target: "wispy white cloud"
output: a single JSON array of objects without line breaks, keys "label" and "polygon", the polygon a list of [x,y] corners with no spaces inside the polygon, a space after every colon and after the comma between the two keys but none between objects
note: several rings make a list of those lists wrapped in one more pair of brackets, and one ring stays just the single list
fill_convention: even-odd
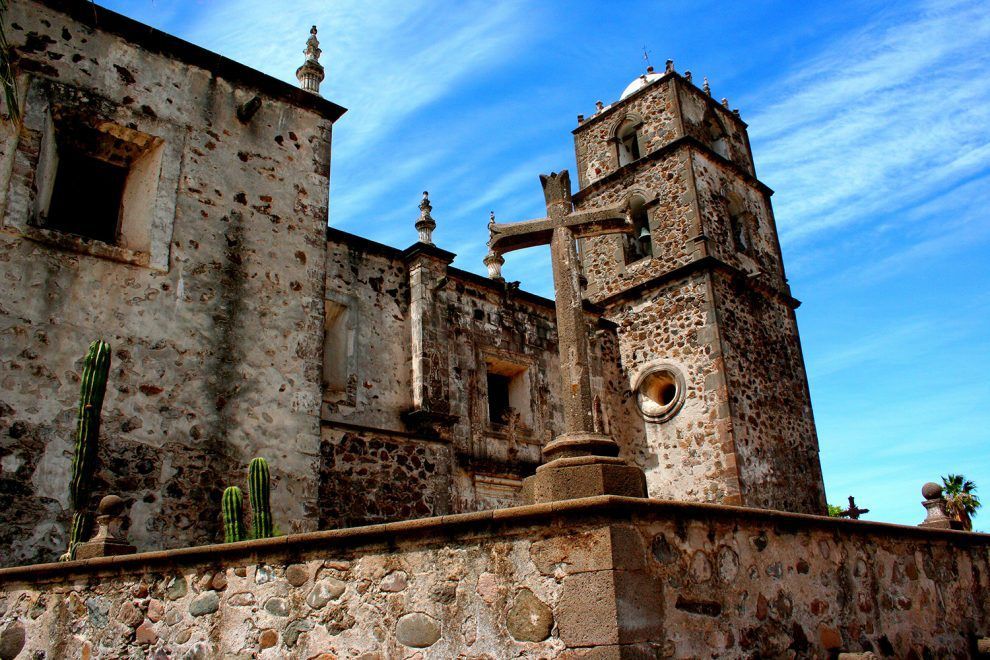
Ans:
[{"label": "wispy white cloud", "polygon": [[903,6],[899,15],[887,15],[830,45],[810,61],[800,63],[749,102],[759,108],[749,119],[757,164],[765,180],[779,191],[774,200],[778,223],[784,243],[798,244],[821,235],[825,230],[868,222],[876,215],[912,206],[990,167],[990,77],[985,75],[990,65],[990,16],[982,2],[927,2],[913,10]]}]

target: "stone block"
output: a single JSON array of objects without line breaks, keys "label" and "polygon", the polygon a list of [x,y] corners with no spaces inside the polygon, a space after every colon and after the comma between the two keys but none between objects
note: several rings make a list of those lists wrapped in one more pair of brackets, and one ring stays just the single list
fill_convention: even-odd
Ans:
[{"label": "stone block", "polygon": [[556,464],[552,462],[540,467],[535,475],[526,479],[524,489],[532,494],[533,502],[539,503],[605,495],[612,495],[634,497],[646,497],[647,493],[645,475],[641,469],[612,459],[601,459],[594,457],[595,461],[582,464]]},{"label": "stone block", "polygon": [[655,640],[663,634],[662,621],[662,587],[655,577],[640,571],[607,570],[572,575],[565,578],[557,612],[557,619],[560,638],[570,647],[625,644]]}]

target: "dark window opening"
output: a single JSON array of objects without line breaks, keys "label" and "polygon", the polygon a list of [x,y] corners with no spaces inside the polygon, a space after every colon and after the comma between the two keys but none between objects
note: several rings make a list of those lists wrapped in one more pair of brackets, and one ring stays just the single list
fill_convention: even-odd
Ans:
[{"label": "dark window opening", "polygon": [[729,147],[727,134],[725,129],[712,110],[709,108],[704,121],[704,132],[710,147],[721,156],[727,159],[731,159],[731,153]]},{"label": "dark window opening", "polygon": [[506,423],[506,418],[507,414],[510,410],[510,385],[511,377],[493,373],[487,373],[488,395],[489,419],[493,425],[501,425]]},{"label": "dark window opening", "polygon": [[109,243],[116,243],[118,234],[121,203],[129,169],[97,159],[70,148],[60,151],[57,169],[45,227]]},{"label": "dark window opening", "polygon": [[616,134],[618,153],[618,162],[620,167],[633,162],[639,159],[641,155],[638,131],[640,124],[631,119],[627,118],[622,124]]},{"label": "dark window opening", "polygon": [[629,154],[632,160],[637,160],[640,156],[638,137],[635,131],[633,131],[622,138],[622,142],[624,147]]},{"label": "dark window opening", "polygon": [[731,220],[735,249],[739,252],[748,253],[750,248],[750,242],[745,217],[737,215],[733,215]]},{"label": "dark window opening", "polygon": [[625,260],[627,264],[652,256],[653,252],[652,238],[647,210],[643,199],[635,195],[630,202],[630,209],[633,226],[633,232],[626,237],[625,254]]}]

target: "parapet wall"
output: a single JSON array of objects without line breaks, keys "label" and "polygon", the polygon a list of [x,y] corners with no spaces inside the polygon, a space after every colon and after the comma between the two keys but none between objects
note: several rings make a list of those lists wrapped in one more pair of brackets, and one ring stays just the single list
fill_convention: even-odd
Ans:
[{"label": "parapet wall", "polygon": [[990,634],[989,536],[708,505],[600,497],[582,500],[283,537],[262,541],[0,570],[0,649],[12,657],[124,657],[141,648],[151,657],[373,658],[528,657],[611,658],[642,657],[832,657],[839,651],[867,651],[891,657],[967,657],[975,654],[977,640]]}]

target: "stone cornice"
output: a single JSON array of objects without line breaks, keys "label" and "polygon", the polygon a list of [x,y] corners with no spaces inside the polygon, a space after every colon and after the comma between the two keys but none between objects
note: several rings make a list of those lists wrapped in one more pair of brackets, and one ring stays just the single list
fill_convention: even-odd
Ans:
[{"label": "stone cornice", "polygon": [[671,80],[676,80],[678,84],[683,84],[690,92],[699,96],[710,106],[722,114],[725,118],[737,123],[744,129],[749,126],[739,116],[714,99],[678,73],[674,72],[666,72],[659,78],[641,88],[624,99],[617,100],[601,112],[587,118],[571,132],[575,135],[590,126],[599,123],[605,118],[610,117],[615,114],[617,110],[623,108],[647,92]]},{"label": "stone cornice", "polygon": [[574,204],[578,204],[594,192],[612,183],[634,171],[645,163],[655,161],[672,154],[682,149],[693,148],[703,153],[714,161],[731,170],[744,181],[769,197],[774,191],[757,179],[757,178],[735,163],[725,158],[697,139],[692,136],[683,136],[672,141],[636,160],[615,170],[591,183],[573,195]]},{"label": "stone cornice", "polygon": [[802,303],[784,291],[771,287],[753,278],[751,274],[737,268],[713,256],[708,255],[698,258],[638,283],[624,290],[598,300],[597,304],[606,310],[621,302],[642,297],[645,292],[658,288],[670,282],[687,276],[695,272],[706,270],[719,270],[737,278],[741,278],[752,289],[769,296],[778,298],[794,310]]},{"label": "stone cornice", "polygon": [[254,88],[270,97],[316,113],[331,121],[336,121],[345,113],[346,109],[316,94],[304,90],[235,61],[100,6],[88,0],[32,0],[54,11],[68,15],[74,20],[92,29],[115,35],[150,52],[160,54],[208,71],[230,82]]},{"label": "stone cornice", "polygon": [[958,546],[982,546],[990,550],[990,534],[936,529],[724,505],[609,496],[599,496],[549,503],[291,535],[273,538],[68,562],[32,565],[0,569],[0,584],[8,585],[60,580],[90,576],[165,570],[173,566],[209,562],[255,562],[272,554],[299,555],[330,547],[392,546],[404,540],[444,545],[459,537],[520,535],[533,524],[545,527],[580,524],[611,524],[635,520],[746,521],[791,534],[807,529],[827,529],[838,535],[882,537],[946,542]]}]

